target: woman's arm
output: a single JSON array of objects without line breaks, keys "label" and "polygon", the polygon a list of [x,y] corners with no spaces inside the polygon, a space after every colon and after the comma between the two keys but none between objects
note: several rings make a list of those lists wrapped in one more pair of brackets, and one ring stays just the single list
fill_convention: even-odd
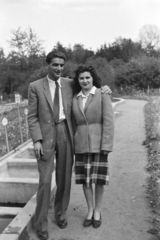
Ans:
[{"label": "woman's arm", "polygon": [[103,119],[102,128],[102,137],[101,150],[106,152],[103,153],[107,154],[107,152],[109,152],[113,150],[113,146],[114,132],[114,114],[112,105],[110,97],[108,94],[102,94],[102,115]]}]

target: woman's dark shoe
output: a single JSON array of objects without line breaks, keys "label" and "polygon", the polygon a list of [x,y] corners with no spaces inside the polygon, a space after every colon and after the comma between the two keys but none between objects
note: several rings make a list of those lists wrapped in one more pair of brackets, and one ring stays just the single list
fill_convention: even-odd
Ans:
[{"label": "woman's dark shoe", "polygon": [[49,236],[48,235],[48,231],[47,230],[43,231],[41,231],[37,230],[37,235],[40,240],[47,240]]},{"label": "woman's dark shoe", "polygon": [[95,220],[93,217],[93,227],[95,228],[99,228],[101,225],[102,221],[101,214],[100,215],[100,219],[99,220]]},{"label": "woman's dark shoe", "polygon": [[88,227],[92,225],[93,221],[93,217],[90,219],[85,219],[83,225],[84,227]]}]

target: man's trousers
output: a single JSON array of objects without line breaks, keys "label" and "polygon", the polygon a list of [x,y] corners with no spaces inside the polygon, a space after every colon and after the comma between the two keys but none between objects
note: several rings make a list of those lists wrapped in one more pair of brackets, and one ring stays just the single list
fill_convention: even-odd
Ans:
[{"label": "man's trousers", "polygon": [[63,219],[66,217],[66,211],[68,207],[70,198],[71,178],[72,172],[73,158],[71,142],[67,125],[66,119],[55,126],[55,132],[54,137],[53,150],[49,157],[46,161],[38,160],[39,181],[39,185],[37,193],[37,204],[34,219],[34,226],[36,230],[43,231],[47,229],[48,225],[48,210],[50,205],[51,191],[51,185],[52,175],[54,168],[54,156],[56,156],[56,167],[55,171],[56,181],[57,188],[55,198],[55,218],[58,219],[58,218]]}]

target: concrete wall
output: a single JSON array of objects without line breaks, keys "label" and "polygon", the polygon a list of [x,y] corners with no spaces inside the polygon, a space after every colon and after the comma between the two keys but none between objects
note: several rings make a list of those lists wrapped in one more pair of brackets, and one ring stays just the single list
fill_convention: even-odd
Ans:
[{"label": "concrete wall", "polygon": [[2,179],[0,179],[0,202],[5,203],[9,203],[7,202],[14,203],[27,203],[30,199],[36,192],[38,187],[38,179],[31,179],[25,178],[21,179],[17,178],[9,178],[4,180],[4,178]]}]

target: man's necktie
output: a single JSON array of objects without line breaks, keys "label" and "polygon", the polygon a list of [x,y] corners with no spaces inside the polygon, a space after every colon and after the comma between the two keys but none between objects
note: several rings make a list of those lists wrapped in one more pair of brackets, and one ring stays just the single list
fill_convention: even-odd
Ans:
[{"label": "man's necktie", "polygon": [[55,81],[56,86],[54,100],[53,106],[53,110],[54,120],[56,124],[59,120],[59,85],[57,81]]}]

